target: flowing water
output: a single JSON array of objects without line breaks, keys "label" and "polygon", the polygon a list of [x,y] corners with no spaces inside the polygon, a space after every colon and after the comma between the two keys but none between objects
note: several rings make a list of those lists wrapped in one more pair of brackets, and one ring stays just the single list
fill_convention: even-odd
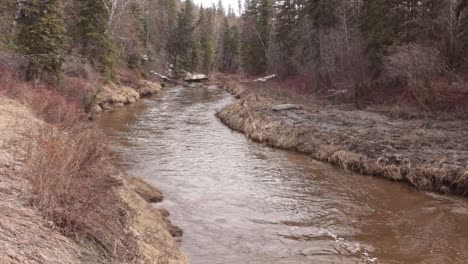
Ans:
[{"label": "flowing water", "polygon": [[328,165],[310,160],[304,155],[273,149],[246,139],[242,134],[232,131],[219,122],[214,115],[216,111],[231,100],[229,95],[214,87],[177,87],[164,91],[160,96],[143,100],[126,108],[104,113],[98,122],[111,138],[120,163],[133,175],[143,178],[160,188],[165,193],[165,201],[161,204],[171,212],[171,221],[183,229],[184,234],[179,243],[194,264],[226,264],[265,263],[272,264],[325,263],[468,263],[468,199],[417,191],[405,185],[380,179],[347,173]]}]

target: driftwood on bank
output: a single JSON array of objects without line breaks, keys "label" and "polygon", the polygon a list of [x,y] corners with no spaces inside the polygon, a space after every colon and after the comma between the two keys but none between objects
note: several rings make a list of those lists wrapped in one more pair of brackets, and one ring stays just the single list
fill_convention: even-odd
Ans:
[{"label": "driftwood on bank", "polygon": [[282,104],[278,105],[274,105],[272,108],[272,110],[277,111],[294,110],[296,110],[300,109],[300,106],[293,104]]},{"label": "driftwood on bank", "polygon": [[184,78],[183,80],[186,82],[197,82],[208,81],[209,79],[207,75],[195,73],[187,73]]}]

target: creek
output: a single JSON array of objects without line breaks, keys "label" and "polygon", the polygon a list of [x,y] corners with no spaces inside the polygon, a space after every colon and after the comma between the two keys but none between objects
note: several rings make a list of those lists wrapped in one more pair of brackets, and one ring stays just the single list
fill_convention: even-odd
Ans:
[{"label": "creek", "polygon": [[232,100],[231,96],[213,86],[179,87],[165,90],[159,95],[118,110],[106,112],[96,121],[110,138],[113,149],[118,155],[117,162],[132,175],[142,178],[158,187],[165,194],[165,200],[161,205],[170,211],[172,222],[184,230],[184,235],[178,243],[194,264],[225,264],[266,263],[270,264],[329,263],[468,263],[468,202],[466,198],[440,195],[416,190],[406,185],[345,172],[330,165],[311,160],[305,155],[271,148],[248,140],[241,134],[230,130],[217,120],[214,113]]}]

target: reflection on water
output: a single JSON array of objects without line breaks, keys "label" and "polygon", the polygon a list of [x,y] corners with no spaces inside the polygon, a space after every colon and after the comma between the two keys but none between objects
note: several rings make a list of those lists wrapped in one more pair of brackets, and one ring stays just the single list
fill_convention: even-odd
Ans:
[{"label": "reflection on water", "polygon": [[104,113],[98,122],[115,143],[114,148],[120,155],[120,163],[133,175],[142,177],[157,186],[164,192],[166,199],[163,204],[171,213],[171,220],[185,231],[180,245],[195,264],[227,263],[267,263],[271,264],[328,263],[468,263],[468,199],[420,192],[403,185],[375,178],[349,174],[325,164],[309,160],[306,156],[274,149],[249,141],[242,135],[226,128],[213,116],[216,110],[230,101],[230,96],[214,87],[177,87],[164,91],[161,96],[141,101],[127,108]]}]

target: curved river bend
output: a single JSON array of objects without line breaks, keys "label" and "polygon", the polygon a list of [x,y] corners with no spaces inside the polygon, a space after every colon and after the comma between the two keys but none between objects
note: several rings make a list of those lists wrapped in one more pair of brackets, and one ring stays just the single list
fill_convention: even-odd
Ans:
[{"label": "curved river bend", "polygon": [[468,263],[468,200],[464,198],[445,196],[417,191],[402,184],[347,173],[322,163],[311,161],[304,155],[274,149],[250,141],[241,134],[229,130],[215,118],[215,111],[231,101],[230,96],[215,87],[177,87],[164,91],[160,96],[143,100],[126,108],[104,113],[97,123],[112,138],[115,151],[119,154],[118,162],[133,175],[144,178],[161,189],[166,198],[162,205],[171,212],[171,220],[185,231],[180,244],[194,264],[227,264],[266,263],[271,264],[328,263]]}]

